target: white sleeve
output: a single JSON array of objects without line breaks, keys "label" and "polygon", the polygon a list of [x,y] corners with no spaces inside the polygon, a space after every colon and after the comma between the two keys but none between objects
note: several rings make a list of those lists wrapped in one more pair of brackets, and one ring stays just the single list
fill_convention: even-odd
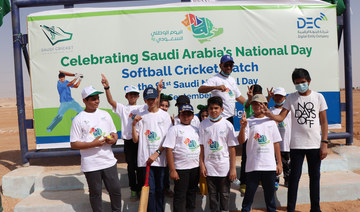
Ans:
[{"label": "white sleeve", "polygon": [[229,132],[228,134],[228,138],[227,140],[228,146],[235,146],[239,145],[238,141],[236,137],[235,132],[233,125],[229,122],[228,125]]},{"label": "white sleeve", "polygon": [[107,115],[108,113],[109,122],[109,126],[110,124],[109,129],[110,130],[109,134],[112,133],[117,133],[117,131],[115,125],[111,116],[108,112]]},{"label": "white sleeve", "polygon": [[323,95],[319,93],[319,104],[320,102],[319,112],[320,112],[324,111],[328,109],[326,101]]},{"label": "white sleeve", "polygon": [[249,123],[248,123],[245,128],[245,141],[249,139]]},{"label": "white sleeve", "polygon": [[214,80],[214,77],[210,77],[207,81],[202,84],[202,85],[207,86],[215,86],[216,84],[216,80]]},{"label": "white sleeve", "polygon": [[278,127],[275,121],[271,121],[272,123],[271,122],[272,132],[273,132],[272,135],[272,139],[273,143],[276,143],[282,141],[281,135],[279,131]]},{"label": "white sleeve", "polygon": [[199,130],[199,143],[200,145],[204,145],[204,140],[203,142],[204,136],[204,134],[202,125],[200,125]]},{"label": "white sleeve", "polygon": [[163,145],[163,147],[172,148],[173,150],[175,146],[176,136],[176,132],[175,127],[171,127],[168,132],[165,138]]},{"label": "white sleeve", "polygon": [[119,116],[120,116],[120,113],[121,115],[123,111],[125,106],[123,104],[119,103],[117,103],[116,106],[116,108],[112,108],[112,111]]},{"label": "white sleeve", "polygon": [[82,131],[79,119],[79,117],[75,117],[73,121],[71,126],[70,137],[70,142],[72,142],[81,141],[82,137]]}]

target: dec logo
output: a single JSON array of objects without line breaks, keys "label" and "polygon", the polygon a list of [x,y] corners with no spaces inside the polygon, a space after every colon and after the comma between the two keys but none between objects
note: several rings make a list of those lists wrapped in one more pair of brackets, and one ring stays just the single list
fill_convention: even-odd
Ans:
[{"label": "dec logo", "polygon": [[323,21],[327,21],[327,17],[322,13],[320,13],[320,15],[321,16],[313,18],[315,17],[298,18],[297,23],[297,27],[298,29],[302,29],[306,28],[307,29],[320,28],[319,24]]}]

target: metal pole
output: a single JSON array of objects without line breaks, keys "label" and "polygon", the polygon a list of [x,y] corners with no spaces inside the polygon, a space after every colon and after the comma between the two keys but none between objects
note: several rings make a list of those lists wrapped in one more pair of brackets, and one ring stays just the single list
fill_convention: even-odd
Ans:
[{"label": "metal pole", "polygon": [[350,7],[350,0],[346,0],[344,1],[346,8],[344,15],[344,52],[345,74],[345,90],[346,112],[346,131],[352,135],[346,139],[346,145],[352,145],[353,141],[353,107],[352,76],[352,69],[351,38]]},{"label": "metal pole", "polygon": [[21,50],[22,52],[21,45],[20,18],[19,9],[15,3],[11,0],[11,6],[13,37],[14,61],[15,73],[16,93],[17,107],[18,121],[19,131],[20,143],[22,159],[22,164],[29,163],[25,156],[28,151],[27,134],[25,124],[25,110],[24,95],[23,80],[22,65]]}]

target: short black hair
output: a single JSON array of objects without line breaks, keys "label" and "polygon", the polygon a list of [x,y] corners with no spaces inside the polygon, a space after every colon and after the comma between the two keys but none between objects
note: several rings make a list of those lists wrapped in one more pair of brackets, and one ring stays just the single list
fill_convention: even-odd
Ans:
[{"label": "short black hair", "polygon": [[293,84],[297,78],[298,79],[304,78],[308,81],[311,81],[311,78],[309,73],[306,69],[302,68],[295,68],[295,69],[292,74],[292,78]]},{"label": "short black hair", "polygon": [[66,76],[65,75],[64,73],[59,73],[58,78],[62,78]]},{"label": "short black hair", "polygon": [[258,84],[253,84],[255,85],[251,85],[250,88],[251,90],[253,87],[253,92],[254,96],[256,94],[262,94],[262,87]]},{"label": "short black hair", "polygon": [[210,97],[207,101],[208,108],[211,104],[220,105],[218,106],[223,107],[223,101],[221,97],[217,96],[212,96],[214,97]]}]

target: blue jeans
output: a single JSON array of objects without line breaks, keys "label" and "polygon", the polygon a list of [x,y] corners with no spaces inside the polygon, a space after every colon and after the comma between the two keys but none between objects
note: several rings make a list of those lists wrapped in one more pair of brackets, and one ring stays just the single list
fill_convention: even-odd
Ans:
[{"label": "blue jeans", "polygon": [[[149,180],[149,185],[150,189],[149,193],[148,206],[147,211],[150,212],[163,212],[164,210],[164,195],[163,191],[164,187],[163,181],[164,183],[165,167],[160,167],[152,166],[150,167]],[[144,185],[145,181],[146,169],[146,167],[143,167],[139,168],[141,172],[143,177],[141,181],[140,185]]]},{"label": "blue jeans", "polygon": [[264,191],[264,197],[266,205],[267,211],[270,212],[276,212],[275,192],[275,188],[274,187],[276,176],[276,172],[274,171],[254,171],[246,173],[246,189],[244,198],[242,204],[242,212],[250,212],[254,197],[260,181],[262,182],[262,186]]},{"label": "blue jeans", "polygon": [[302,167],[305,155],[307,160],[308,166],[308,172],[310,184],[310,192],[311,212],[320,212],[320,168],[321,164],[320,155],[320,149],[290,149],[290,166],[291,170],[289,178],[288,192],[288,196],[287,211],[291,212],[295,211],[296,202],[297,198],[297,194],[299,181],[302,173]]}]

